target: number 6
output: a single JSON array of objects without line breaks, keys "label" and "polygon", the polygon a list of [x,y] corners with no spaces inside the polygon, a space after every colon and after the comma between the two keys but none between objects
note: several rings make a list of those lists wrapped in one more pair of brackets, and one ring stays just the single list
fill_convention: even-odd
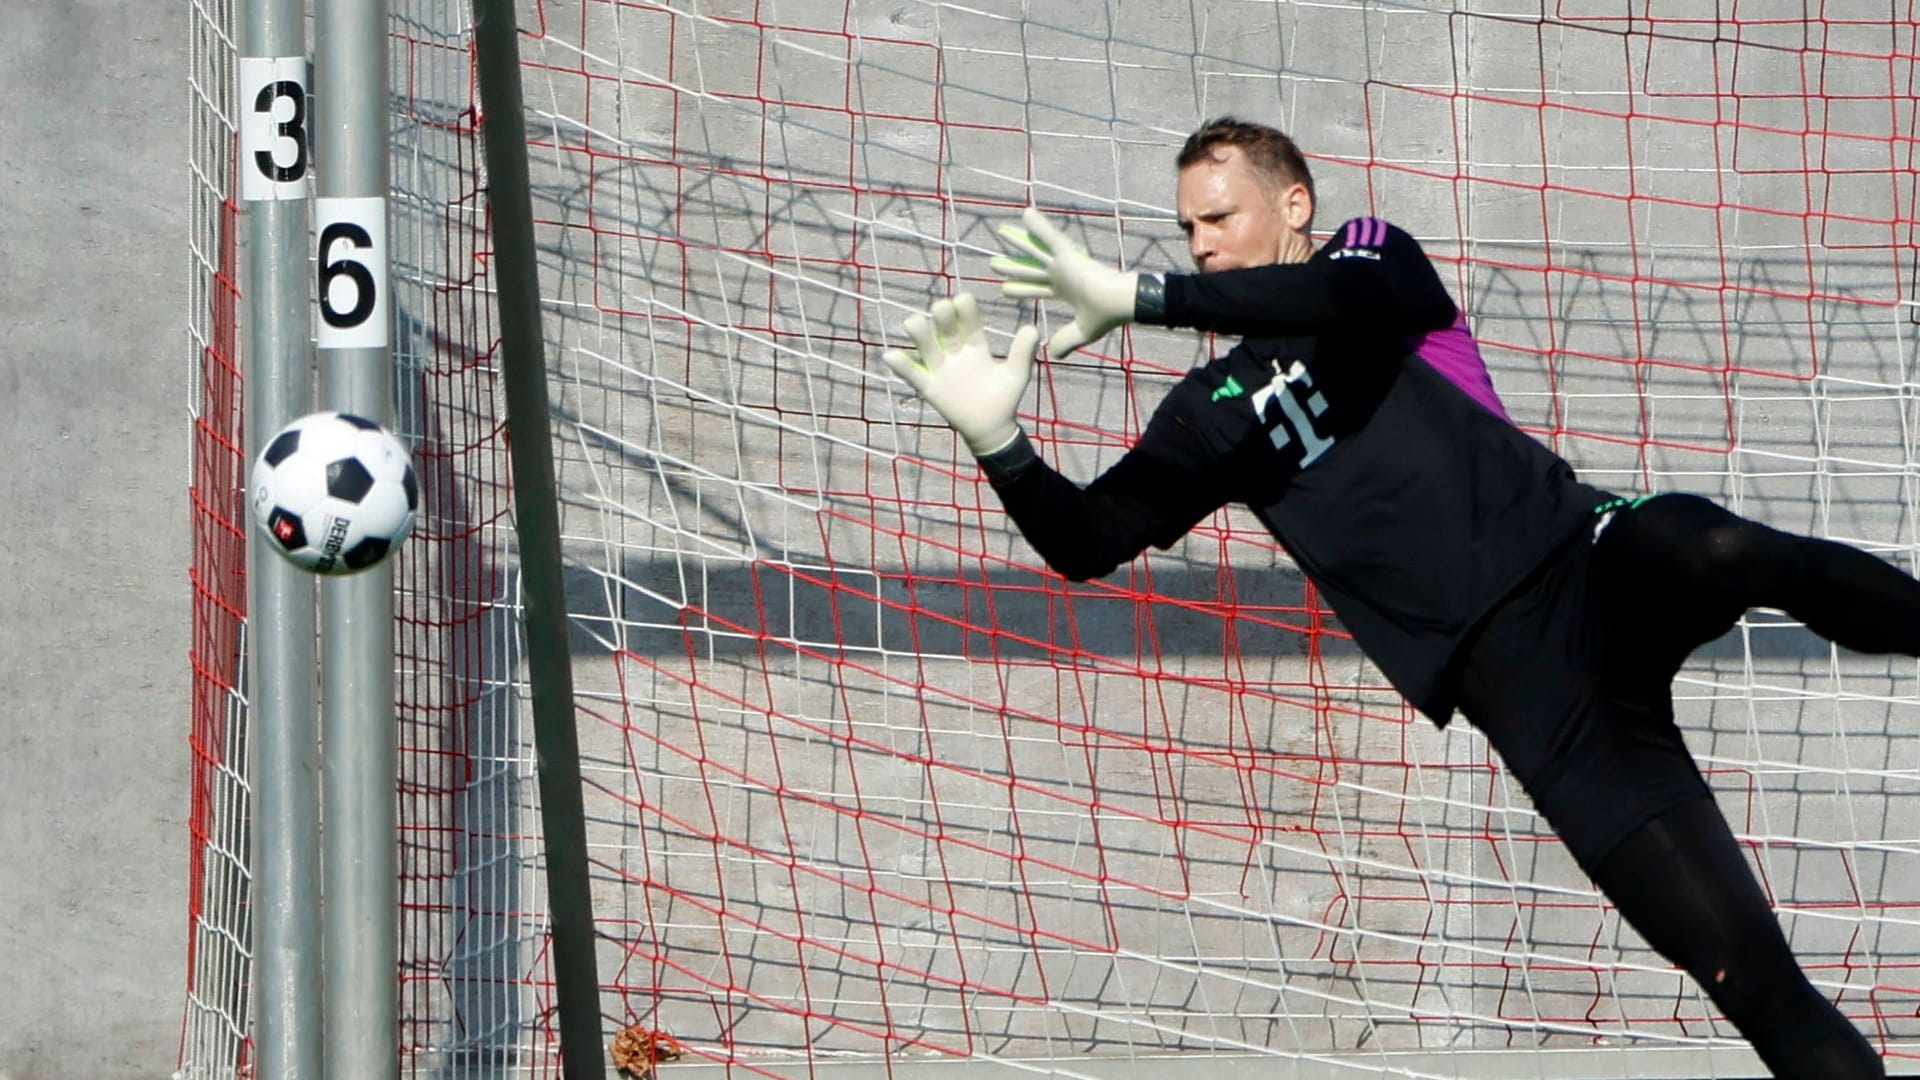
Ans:
[{"label": "number 6", "polygon": [[317,288],[321,320],[316,341],[321,349],[387,347],[389,332],[387,313],[386,209],[384,197],[328,197],[316,201],[317,253]]},{"label": "number 6", "polygon": [[[320,263],[318,274],[318,289],[322,317],[328,325],[337,328],[350,328],[363,324],[371,313],[376,299],[376,285],[372,273],[365,264],[345,255],[329,262],[329,256],[337,242],[344,240],[357,249],[367,249],[373,246],[367,230],[352,222],[334,222],[321,231],[319,242]],[[354,286],[354,303],[345,313],[333,305],[333,285],[342,275]]]}]

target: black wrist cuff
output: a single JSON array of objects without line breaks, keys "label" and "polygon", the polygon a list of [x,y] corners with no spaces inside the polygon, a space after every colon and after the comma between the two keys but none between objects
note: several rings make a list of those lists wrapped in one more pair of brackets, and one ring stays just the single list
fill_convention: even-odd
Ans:
[{"label": "black wrist cuff", "polygon": [[1137,276],[1134,317],[1135,322],[1150,325],[1164,325],[1166,312],[1166,283],[1163,275],[1141,272]]},{"label": "black wrist cuff", "polygon": [[998,486],[1014,481],[1039,459],[1036,451],[1025,432],[1021,430],[1007,447],[976,458],[991,484]]}]

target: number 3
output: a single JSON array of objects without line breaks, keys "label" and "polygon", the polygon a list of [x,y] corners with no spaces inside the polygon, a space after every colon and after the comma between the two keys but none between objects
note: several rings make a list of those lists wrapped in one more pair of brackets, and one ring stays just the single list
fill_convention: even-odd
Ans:
[{"label": "number 3", "polygon": [[261,89],[255,99],[254,111],[261,114],[271,123],[276,103],[281,100],[291,101],[292,106],[290,118],[274,123],[273,134],[281,140],[293,142],[295,158],[290,165],[280,166],[274,148],[255,150],[254,159],[259,171],[270,180],[280,183],[301,180],[306,173],[308,158],[306,134],[304,130],[305,110],[305,89],[299,82],[280,79]]},{"label": "number 3", "polygon": [[303,56],[281,57],[240,57],[237,66],[236,100],[243,110],[238,116],[240,196],[245,202],[303,200],[309,197],[306,180],[310,170],[307,94],[307,65]]}]

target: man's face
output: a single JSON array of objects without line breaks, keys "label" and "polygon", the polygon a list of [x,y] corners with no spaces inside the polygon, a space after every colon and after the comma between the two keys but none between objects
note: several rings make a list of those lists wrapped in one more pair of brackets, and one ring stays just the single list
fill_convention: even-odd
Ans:
[{"label": "man's face", "polygon": [[1301,261],[1312,254],[1312,242],[1306,231],[1312,215],[1312,199],[1303,183],[1280,187],[1264,179],[1237,146],[1217,146],[1212,155],[1181,170],[1176,193],[1178,220],[1189,241],[1190,255],[1200,273]]}]

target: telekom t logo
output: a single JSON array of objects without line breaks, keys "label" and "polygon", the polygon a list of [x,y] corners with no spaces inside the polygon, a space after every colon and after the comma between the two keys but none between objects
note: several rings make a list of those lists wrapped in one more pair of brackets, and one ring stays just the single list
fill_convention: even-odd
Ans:
[{"label": "telekom t logo", "polygon": [[[1250,401],[1257,415],[1267,423],[1270,438],[1276,449],[1283,449],[1297,438],[1302,448],[1300,467],[1308,467],[1334,445],[1335,440],[1318,432],[1313,421],[1324,413],[1328,407],[1324,395],[1315,390],[1312,376],[1298,359],[1282,375],[1277,372],[1279,362],[1275,360],[1276,378],[1252,393]],[[1279,416],[1269,416],[1267,404],[1276,400],[1279,406]]]}]

